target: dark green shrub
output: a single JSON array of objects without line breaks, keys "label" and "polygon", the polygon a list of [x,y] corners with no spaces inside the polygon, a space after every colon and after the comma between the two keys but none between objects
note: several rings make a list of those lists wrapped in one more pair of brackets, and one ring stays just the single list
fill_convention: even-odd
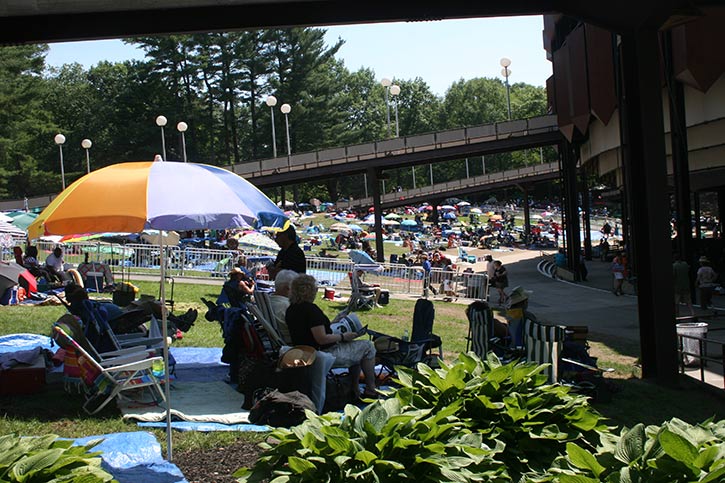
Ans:
[{"label": "dark green shrub", "polygon": [[598,431],[607,431],[603,416],[590,407],[585,397],[571,393],[568,387],[547,384],[546,376],[541,373],[545,366],[515,362],[503,365],[493,353],[484,361],[470,353],[459,355],[458,360],[450,365],[443,363],[441,368],[435,370],[419,363],[417,370],[399,368],[399,381],[402,387],[393,394],[405,408],[437,411],[455,404],[459,408],[455,415],[472,431],[482,436],[485,444],[492,447],[503,446],[503,451],[495,456],[504,463],[515,482],[522,475],[543,473],[556,457],[564,453],[566,442],[577,442],[589,448],[598,441]]},{"label": "dark green shrub", "polygon": [[694,426],[678,419],[673,419],[660,426],[645,426],[641,424],[622,430],[620,435],[603,435],[602,442],[595,453],[572,443],[568,443],[566,454],[557,460],[547,480],[560,483],[630,483],[645,482],[650,483],[725,482],[725,421],[708,421]]},{"label": "dark green shrub", "polygon": [[396,398],[383,401],[376,401],[362,410],[348,404],[343,415],[331,413],[321,416],[308,412],[308,419],[300,425],[289,429],[276,429],[269,435],[274,444],[263,443],[264,453],[251,469],[244,468],[235,473],[240,482],[254,483],[267,480],[271,483],[319,482],[402,482],[435,483],[451,481],[462,483],[478,481],[498,482],[510,481],[503,466],[493,460],[499,448],[490,448],[484,444],[480,434],[471,433],[455,415],[460,409],[460,403],[455,402],[434,412],[429,410],[402,410]]},{"label": "dark green shrub", "polygon": [[89,452],[100,440],[84,446],[72,446],[73,440],[59,440],[56,435],[48,435],[37,437],[23,437],[12,434],[0,437],[0,482],[22,482],[27,483],[58,482],[97,483],[115,481],[112,476],[101,468],[101,460],[98,453]]}]

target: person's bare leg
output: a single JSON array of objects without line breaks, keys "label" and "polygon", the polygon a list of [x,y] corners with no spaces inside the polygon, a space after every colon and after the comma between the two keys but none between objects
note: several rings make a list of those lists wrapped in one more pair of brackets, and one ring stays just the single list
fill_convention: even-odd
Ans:
[{"label": "person's bare leg", "polygon": [[364,391],[371,393],[376,390],[375,363],[375,358],[369,359],[362,359],[361,366],[363,373],[366,387]]}]

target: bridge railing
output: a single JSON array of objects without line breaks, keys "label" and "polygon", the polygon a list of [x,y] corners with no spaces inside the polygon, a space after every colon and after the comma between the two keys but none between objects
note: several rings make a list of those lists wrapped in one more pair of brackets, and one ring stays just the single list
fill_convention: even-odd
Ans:
[{"label": "bridge railing", "polygon": [[387,156],[413,153],[488,141],[498,140],[549,132],[558,130],[556,116],[548,115],[528,119],[507,121],[490,124],[401,137],[373,142],[328,149],[269,159],[252,161],[233,165],[230,170],[240,175],[253,177],[272,174],[281,171],[293,171],[306,169],[311,166],[320,167],[378,158]]}]

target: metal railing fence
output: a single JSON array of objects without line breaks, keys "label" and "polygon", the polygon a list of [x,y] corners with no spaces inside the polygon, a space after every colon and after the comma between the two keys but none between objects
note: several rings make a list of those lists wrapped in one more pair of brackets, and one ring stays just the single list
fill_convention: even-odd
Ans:
[{"label": "metal railing fence", "polygon": [[[66,262],[75,266],[84,262],[87,256],[89,261],[107,264],[116,278],[125,279],[134,275],[158,275],[160,270],[159,246],[144,244],[109,244],[90,241],[64,244],[64,258]],[[233,267],[238,255],[237,251],[175,246],[165,248],[166,276],[193,279],[203,279],[213,277],[224,279]],[[424,270],[419,266],[407,266],[402,264],[380,263],[376,269],[366,265],[364,278],[367,283],[376,284],[394,294],[423,295]],[[448,279],[456,298],[483,299],[487,298],[489,286],[485,273],[473,273],[459,266],[450,272],[437,267],[431,270],[431,285],[437,289],[442,288],[444,280]],[[307,257],[307,273],[315,277],[319,285],[346,292],[350,290],[350,277],[355,267],[354,261],[346,258],[333,258]],[[260,252],[244,252],[248,269],[261,279],[267,279],[266,264],[274,260],[274,256]],[[50,242],[37,242],[41,263],[56,244]],[[2,251],[3,259],[13,259],[12,250]]]}]

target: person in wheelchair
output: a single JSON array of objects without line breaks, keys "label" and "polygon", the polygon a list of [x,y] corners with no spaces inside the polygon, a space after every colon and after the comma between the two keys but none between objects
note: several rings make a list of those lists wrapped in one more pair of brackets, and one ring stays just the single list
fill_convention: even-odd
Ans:
[{"label": "person in wheelchair", "polygon": [[374,367],[376,352],[371,340],[355,340],[365,332],[348,332],[337,334],[332,332],[330,320],[314,302],[318,291],[315,278],[309,275],[300,275],[291,282],[289,295],[290,305],[286,313],[286,320],[292,341],[296,345],[308,345],[325,352],[329,353],[335,357],[335,367],[360,365],[364,375],[365,389],[361,397],[370,398],[377,398]]}]

